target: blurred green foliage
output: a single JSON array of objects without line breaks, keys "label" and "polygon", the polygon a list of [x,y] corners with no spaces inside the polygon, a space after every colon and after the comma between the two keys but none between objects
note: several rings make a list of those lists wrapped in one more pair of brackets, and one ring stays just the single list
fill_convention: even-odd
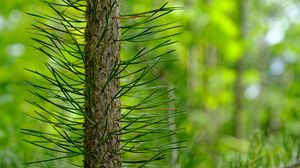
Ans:
[{"label": "blurred green foliage", "polygon": [[[170,56],[179,61],[158,66],[156,73],[165,75],[160,82],[171,87],[176,86],[176,95],[180,100],[175,106],[187,112],[176,118],[177,127],[184,129],[177,135],[182,139],[187,139],[187,148],[179,151],[179,158],[178,165],[185,168],[210,167],[283,167],[296,162],[299,158],[300,143],[299,139],[300,127],[299,99],[300,93],[300,66],[299,61],[300,23],[298,19],[300,15],[299,2],[294,0],[281,1],[277,0],[255,0],[251,1],[225,0],[170,0],[170,6],[184,6],[184,10],[173,12],[166,20],[175,20],[184,26],[182,35],[178,37],[178,42],[175,47],[178,52]],[[23,136],[19,133],[20,128],[31,127],[47,128],[23,114],[31,114],[35,110],[23,99],[33,99],[26,89],[25,81],[36,80],[35,76],[25,71],[24,67],[31,69],[40,69],[40,60],[47,59],[31,47],[30,33],[32,18],[24,13],[44,9],[37,0],[19,0],[3,1],[0,6],[0,113],[0,167],[20,167],[24,160],[32,160],[36,158],[43,158],[44,153],[30,145],[22,142]],[[130,0],[122,2],[123,6],[122,11],[142,11],[161,5],[163,1],[136,1]],[[241,95],[242,108],[241,127],[243,133],[242,137],[236,138],[234,130],[234,111],[236,104],[235,93]],[[235,85],[238,74],[237,66],[243,56],[241,79],[242,89],[239,93]],[[238,20],[241,14],[240,3],[246,3],[245,20]],[[140,46],[133,46],[130,50],[124,51],[124,57],[132,51]],[[172,167],[170,159],[166,159],[164,167]],[[247,31],[247,36],[241,37],[242,31]],[[240,26],[242,21],[245,25],[244,29]],[[56,166],[65,164],[58,162]],[[44,165],[51,167],[56,165]]]}]

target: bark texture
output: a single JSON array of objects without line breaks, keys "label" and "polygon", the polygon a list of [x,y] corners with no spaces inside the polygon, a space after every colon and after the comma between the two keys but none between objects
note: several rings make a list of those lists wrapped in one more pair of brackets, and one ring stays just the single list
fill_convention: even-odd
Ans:
[{"label": "bark texture", "polygon": [[120,136],[115,134],[120,128],[120,100],[115,98],[120,86],[119,79],[110,76],[120,62],[120,46],[119,41],[120,37],[119,28],[119,0],[87,0],[87,5],[86,16],[87,24],[85,32],[85,38],[86,42],[85,51],[85,68],[86,74],[85,93],[86,97],[85,102],[85,111],[84,136],[84,149],[85,147],[84,164],[84,168],[117,168],[121,167],[120,142]]}]

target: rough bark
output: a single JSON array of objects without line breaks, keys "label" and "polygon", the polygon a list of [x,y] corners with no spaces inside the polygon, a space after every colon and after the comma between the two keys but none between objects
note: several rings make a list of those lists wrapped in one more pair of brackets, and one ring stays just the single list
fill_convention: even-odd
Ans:
[{"label": "rough bark", "polygon": [[115,134],[120,128],[120,100],[115,98],[114,97],[120,88],[119,79],[115,78],[110,79],[110,74],[114,70],[120,59],[120,46],[119,41],[120,37],[119,28],[119,0],[87,0],[86,18],[87,24],[85,32],[85,38],[86,42],[85,51],[85,71],[86,75],[85,92],[85,112],[84,135],[84,146],[85,150],[84,159],[84,168],[116,168],[121,167],[120,144],[120,136]]}]

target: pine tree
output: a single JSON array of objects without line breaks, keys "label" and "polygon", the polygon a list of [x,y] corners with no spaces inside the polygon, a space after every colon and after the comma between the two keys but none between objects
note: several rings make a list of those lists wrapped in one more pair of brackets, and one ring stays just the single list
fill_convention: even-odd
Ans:
[{"label": "pine tree", "polygon": [[[166,158],[166,152],[172,151],[174,147],[181,148],[180,141],[170,141],[170,137],[176,135],[176,130],[170,130],[171,120],[179,112],[167,108],[168,104],[175,100],[166,98],[173,89],[167,89],[163,86],[159,86],[157,81],[158,75],[154,76],[153,70],[156,65],[168,60],[168,55],[174,51],[168,47],[175,42],[169,38],[179,34],[177,30],[181,27],[173,24],[175,22],[160,23],[159,19],[178,8],[164,6],[154,10],[132,14],[120,14],[120,0],[62,0],[58,2],[42,0],[52,10],[51,14],[31,14],[37,21],[33,25],[35,35],[31,38],[40,45],[34,47],[50,59],[44,62],[49,72],[41,72],[33,70],[29,70],[40,77],[42,82],[27,82],[32,87],[31,92],[48,105],[43,105],[33,101],[27,101],[39,109],[35,111],[36,115],[29,115],[35,119],[47,124],[48,131],[34,129],[22,129],[23,133],[33,137],[25,141],[50,152],[49,158],[26,162],[26,164],[41,164],[53,161],[66,160],[70,166],[95,168],[106,167],[106,168],[128,166],[144,166]],[[121,44],[127,47],[138,46],[149,46],[141,48],[134,55],[120,56]],[[173,28],[175,32],[168,33]]]}]

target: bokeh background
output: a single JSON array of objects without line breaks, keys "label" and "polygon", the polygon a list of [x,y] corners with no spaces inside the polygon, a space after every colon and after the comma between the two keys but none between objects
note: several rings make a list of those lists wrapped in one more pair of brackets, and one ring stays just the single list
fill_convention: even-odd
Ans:
[{"label": "bokeh background", "polygon": [[[173,47],[177,50],[174,56],[178,61],[158,68],[165,76],[160,80],[163,84],[177,88],[174,94],[181,100],[171,105],[187,112],[176,118],[176,127],[183,128],[176,138],[187,140],[186,144],[187,148],[179,151],[178,155],[165,161],[165,167],[195,168],[200,167],[255,167],[260,164],[264,167],[283,167],[296,162],[300,157],[300,105],[300,64],[299,60],[300,48],[300,2],[295,0],[169,0],[169,5],[183,7],[182,11],[177,11],[169,15],[166,20],[172,19],[183,25],[182,34],[176,38],[179,42]],[[43,151],[23,142],[24,137],[20,132],[20,128],[34,128],[47,129],[47,127],[24,115],[33,113],[34,108],[24,99],[36,100],[27,90],[25,81],[35,81],[37,77],[23,69],[42,69],[41,62],[45,57],[31,47],[32,43],[30,30],[34,19],[25,13],[40,10],[48,11],[38,0],[0,0],[0,168],[21,167],[22,162],[43,156]],[[147,10],[161,5],[166,1],[136,1],[131,0],[123,2],[122,11],[130,10],[135,11]]]}]

